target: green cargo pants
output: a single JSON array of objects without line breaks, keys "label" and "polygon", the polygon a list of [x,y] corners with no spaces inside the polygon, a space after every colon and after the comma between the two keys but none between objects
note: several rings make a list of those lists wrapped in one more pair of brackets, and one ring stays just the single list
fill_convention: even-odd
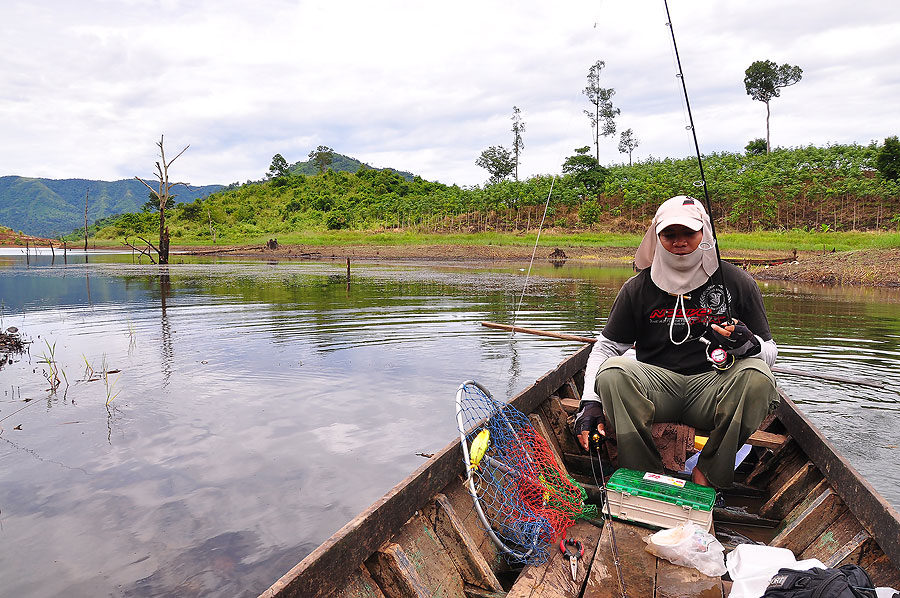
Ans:
[{"label": "green cargo pants", "polygon": [[663,472],[660,455],[652,440],[651,424],[663,422],[681,422],[709,434],[709,439],[700,454],[697,467],[716,488],[726,488],[733,484],[735,454],[768,414],[777,407],[779,400],[773,375],[765,362],[757,358],[740,359],[728,370],[686,375],[624,357],[611,357],[603,363],[596,376],[595,389],[602,402],[606,417],[615,428],[620,467],[645,471]]}]

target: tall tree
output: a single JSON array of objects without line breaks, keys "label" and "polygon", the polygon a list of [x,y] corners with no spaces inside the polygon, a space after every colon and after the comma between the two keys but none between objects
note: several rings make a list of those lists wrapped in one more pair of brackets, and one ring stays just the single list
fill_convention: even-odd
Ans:
[{"label": "tall tree", "polygon": [[150,191],[151,197],[155,197],[159,204],[159,238],[158,247],[154,248],[151,243],[143,239],[147,244],[157,252],[159,264],[168,264],[169,256],[169,243],[170,239],[168,228],[165,223],[165,212],[170,200],[175,195],[171,193],[172,188],[178,185],[188,186],[188,183],[180,182],[170,183],[169,178],[169,169],[173,162],[179,158],[190,146],[186,146],[173,158],[167,161],[164,149],[164,138],[161,134],[160,140],[157,144],[160,152],[160,160],[155,163],[156,167],[157,189],[153,188],[145,181],[139,177],[134,177],[144,184]]},{"label": "tall tree", "polygon": [[515,162],[512,152],[508,149],[502,146],[492,146],[484,150],[476,161],[476,165],[486,169],[490,176],[489,182],[493,183],[497,183],[507,178],[515,169]]},{"label": "tall tree", "polygon": [[588,99],[592,105],[592,109],[583,111],[590,119],[593,135],[593,140],[596,150],[596,158],[599,164],[599,138],[614,135],[616,131],[615,117],[620,114],[620,109],[614,107],[610,99],[616,94],[614,88],[604,88],[600,86],[600,74],[605,65],[605,61],[598,61],[589,68],[587,79],[588,85],[583,89],[583,93]]},{"label": "tall tree", "polygon": [[900,139],[896,136],[885,138],[883,146],[880,148],[876,157],[876,167],[879,172],[885,179],[892,180],[896,180],[900,179]]},{"label": "tall tree", "polygon": [[308,156],[316,165],[320,174],[324,173],[327,168],[332,164],[334,150],[328,146],[320,145],[315,149],[311,151]]},{"label": "tall tree", "polygon": [[524,149],[524,142],[522,136],[525,130],[525,123],[522,119],[520,109],[514,105],[511,119],[513,123],[512,130],[514,134],[514,141],[512,151],[514,158],[515,165],[514,172],[514,180],[518,182],[518,169],[521,151]]},{"label": "tall tree", "polygon": [[772,61],[767,60],[763,61],[755,61],[746,69],[744,81],[746,92],[754,100],[764,102],[767,110],[766,123],[766,153],[771,152],[770,135],[770,100],[780,96],[780,89],[798,83],[802,77],[802,71],[800,67],[787,64],[778,65]]},{"label": "tall tree", "polygon": [[284,177],[288,176],[289,172],[289,166],[285,158],[279,153],[274,155],[266,176],[270,179]]},{"label": "tall tree", "polygon": [[620,138],[618,146],[618,151],[621,153],[627,153],[629,158],[629,166],[632,166],[632,153],[639,145],[640,141],[635,137],[631,128],[621,132]]}]

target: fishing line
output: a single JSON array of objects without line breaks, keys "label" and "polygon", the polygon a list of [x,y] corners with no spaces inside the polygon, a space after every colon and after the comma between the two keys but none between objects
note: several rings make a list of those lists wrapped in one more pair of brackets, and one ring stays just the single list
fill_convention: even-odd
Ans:
[{"label": "fishing line", "polygon": [[[527,271],[525,280],[523,285],[523,289],[514,313],[512,325],[515,326],[523,304],[533,265],[542,231],[546,218],[555,183],[559,176],[555,174],[551,180],[551,185],[545,203],[544,209]],[[603,1],[601,0],[598,5],[593,25],[595,30],[600,22],[600,17]],[[566,131],[570,128],[569,126],[574,120],[573,112],[569,117],[567,122]],[[562,154],[558,155],[557,163],[564,163]],[[515,334],[515,330],[510,331],[510,340]],[[579,99],[584,94],[579,90]]]},{"label": "fishing line", "polygon": [[680,79],[683,92],[684,101],[689,121],[688,128],[691,132],[699,168],[700,180],[695,182],[695,186],[702,187],[707,211],[709,215],[711,231],[714,242],[717,259],[719,267],[717,269],[724,297],[726,322],[732,321],[729,295],[725,283],[722,265],[722,260],[718,242],[707,184],[703,167],[702,159],[692,114],[683,70],[678,49],[667,0],[663,0],[667,18],[666,25],[670,30],[673,47],[678,70],[676,77]]},{"label": "fishing line", "polygon": [[592,476],[596,485],[601,489],[601,498],[606,509],[605,515],[601,506],[601,514],[609,525],[610,537],[611,542],[610,544],[616,570],[621,591],[622,598],[627,598],[626,588],[623,575],[621,571],[619,555],[612,520],[611,509],[609,503],[605,475],[603,469],[602,460],[600,452],[600,433],[596,431],[592,434],[592,438],[589,442],[589,447],[593,446],[596,453],[600,471],[600,481],[598,482],[596,474],[594,470],[593,459],[590,459]]},{"label": "fishing line", "polygon": [[[542,217],[530,261],[525,280],[520,298],[514,314],[512,325],[515,327],[517,320],[525,295],[531,272],[542,230],[543,225],[545,221],[555,181],[557,177],[555,175],[551,181],[551,185],[547,197]],[[515,334],[514,328],[511,332],[511,336]]]}]

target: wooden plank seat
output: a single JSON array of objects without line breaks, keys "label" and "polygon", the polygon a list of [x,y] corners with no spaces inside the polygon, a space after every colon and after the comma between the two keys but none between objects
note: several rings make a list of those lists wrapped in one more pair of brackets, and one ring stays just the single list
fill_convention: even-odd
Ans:
[{"label": "wooden plank seat", "polygon": [[[693,448],[697,436],[705,436],[709,433],[696,430],[690,426],[676,422],[653,424],[652,433],[666,469],[673,471],[683,471],[685,460],[695,452]],[[747,441],[748,445],[774,450],[780,449],[788,440],[787,436],[766,431],[768,417]],[[574,414],[578,412],[579,401],[572,398],[560,398],[552,397],[553,404],[559,405],[569,416],[569,426],[574,425]],[[563,434],[558,424],[553,426],[555,435],[568,442],[561,441],[560,446],[567,456],[578,455],[579,449],[572,450],[572,434]],[[609,459],[615,463],[615,450],[613,445]],[[614,432],[609,436],[614,439]],[[607,422],[607,429],[611,428]]]}]

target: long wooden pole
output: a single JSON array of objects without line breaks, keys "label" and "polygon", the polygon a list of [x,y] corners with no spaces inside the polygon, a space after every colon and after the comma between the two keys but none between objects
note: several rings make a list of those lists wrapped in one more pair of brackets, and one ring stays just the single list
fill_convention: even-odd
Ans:
[{"label": "long wooden pole", "polygon": [[587,343],[594,343],[597,339],[580,336],[526,328],[484,321],[480,322],[485,327],[516,332],[521,332],[529,334],[565,340],[569,340]]},{"label": "long wooden pole", "polygon": [[[822,374],[778,366],[772,366],[771,371],[775,373],[815,378],[832,381],[873,387],[883,388],[883,382],[866,380],[835,375]],[[534,329],[518,327],[490,322],[482,321],[482,325],[489,328],[512,331],[565,340],[569,340],[587,343],[595,343],[597,339]]]}]

